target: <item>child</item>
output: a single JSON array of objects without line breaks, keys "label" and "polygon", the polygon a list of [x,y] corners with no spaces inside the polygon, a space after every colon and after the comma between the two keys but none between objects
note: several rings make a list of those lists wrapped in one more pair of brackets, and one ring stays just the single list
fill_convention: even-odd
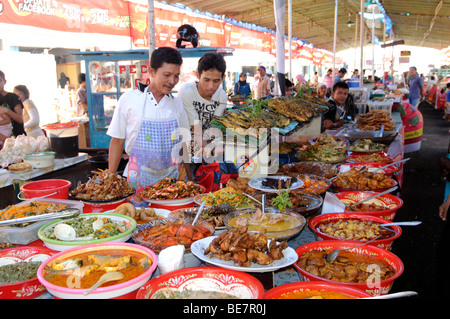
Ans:
[{"label": "child", "polygon": [[[12,130],[11,118],[7,115],[5,114],[1,114],[0,117],[0,134],[1,134],[7,138],[11,136]],[[0,149],[2,149],[4,142],[5,141],[0,140]]]}]

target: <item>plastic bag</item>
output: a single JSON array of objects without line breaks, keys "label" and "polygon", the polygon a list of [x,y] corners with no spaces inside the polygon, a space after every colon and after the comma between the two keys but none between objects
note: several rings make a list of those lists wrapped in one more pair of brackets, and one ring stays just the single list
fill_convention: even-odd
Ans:
[{"label": "plastic bag", "polygon": [[36,138],[37,146],[37,151],[40,152],[49,150],[49,141],[47,137],[43,136],[39,136]]}]

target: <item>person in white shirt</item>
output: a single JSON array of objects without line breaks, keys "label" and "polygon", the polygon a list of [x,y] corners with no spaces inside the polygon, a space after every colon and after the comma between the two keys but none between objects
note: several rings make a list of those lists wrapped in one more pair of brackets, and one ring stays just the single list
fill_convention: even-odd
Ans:
[{"label": "person in white shirt", "polygon": [[314,84],[318,84],[318,72],[315,72],[313,76],[312,75],[310,83],[316,85]]},{"label": "person in white shirt", "polygon": [[171,91],[179,81],[182,59],[180,53],[175,49],[167,47],[162,47],[152,52],[149,69],[150,85],[146,86],[140,83],[138,89],[124,93],[120,98],[107,133],[111,138],[109,149],[109,169],[116,173],[124,148],[129,157],[129,162],[124,173],[132,187],[139,188],[154,184],[167,177],[179,178],[181,159],[180,151],[191,141],[188,118],[181,100],[171,95]]},{"label": "person in white shirt", "polygon": [[177,95],[183,102],[191,127],[197,124],[204,130],[208,128],[213,116],[221,116],[227,107],[228,95],[221,86],[225,78],[226,64],[224,57],[217,53],[207,53],[199,59],[197,69],[198,81],[185,83],[181,86]]},{"label": "person in white shirt", "polygon": [[197,75],[198,81],[185,83],[181,86],[177,95],[182,101],[189,120],[189,125],[193,131],[194,141],[194,156],[199,156],[199,150],[205,151],[205,147],[209,138],[208,131],[211,122],[214,116],[222,116],[227,107],[228,95],[221,86],[225,79],[226,63],[223,57],[217,53],[206,53],[199,59],[197,67]]}]

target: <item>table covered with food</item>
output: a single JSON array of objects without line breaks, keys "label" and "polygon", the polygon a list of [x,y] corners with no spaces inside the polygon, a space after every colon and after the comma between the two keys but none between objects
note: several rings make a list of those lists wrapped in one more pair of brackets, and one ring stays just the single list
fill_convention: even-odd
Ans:
[{"label": "table covered with food", "polygon": [[[380,141],[370,136],[350,141],[343,136],[321,133],[302,148],[297,145],[296,154],[297,161],[280,165],[274,174],[232,178],[218,190],[209,192],[195,181],[166,178],[155,184],[137,190],[130,187],[125,178],[106,169],[93,172],[87,182],[72,186],[67,194],[55,196],[51,187],[45,190],[48,196],[27,199],[20,203],[0,209],[0,298],[45,298],[80,299],[97,298],[160,299],[304,299],[345,299],[388,296],[394,282],[407,266],[390,250],[397,240],[401,240],[401,226],[390,225],[404,202],[394,194],[399,185],[396,175],[403,163],[388,154],[393,138]],[[283,111],[287,119],[271,114],[269,118],[285,128],[295,122],[308,121],[315,113],[297,113],[295,121],[286,105],[269,102],[260,112]],[[244,123],[240,115],[230,114],[216,121],[225,126],[232,122]],[[388,118],[385,125],[397,126]],[[296,133],[289,129],[284,133]]]}]

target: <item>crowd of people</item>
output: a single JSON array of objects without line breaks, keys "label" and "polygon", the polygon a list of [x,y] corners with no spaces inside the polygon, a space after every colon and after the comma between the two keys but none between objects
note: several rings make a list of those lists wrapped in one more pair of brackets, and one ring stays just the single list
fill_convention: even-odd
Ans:
[{"label": "crowd of people", "polygon": [[40,136],[44,134],[40,127],[39,113],[34,103],[30,98],[30,93],[28,89],[25,85],[16,85],[13,92],[8,92],[5,90],[6,76],[4,72],[0,70],[0,149],[2,148],[5,140],[10,137],[15,137],[21,135],[26,135],[34,137]]}]

